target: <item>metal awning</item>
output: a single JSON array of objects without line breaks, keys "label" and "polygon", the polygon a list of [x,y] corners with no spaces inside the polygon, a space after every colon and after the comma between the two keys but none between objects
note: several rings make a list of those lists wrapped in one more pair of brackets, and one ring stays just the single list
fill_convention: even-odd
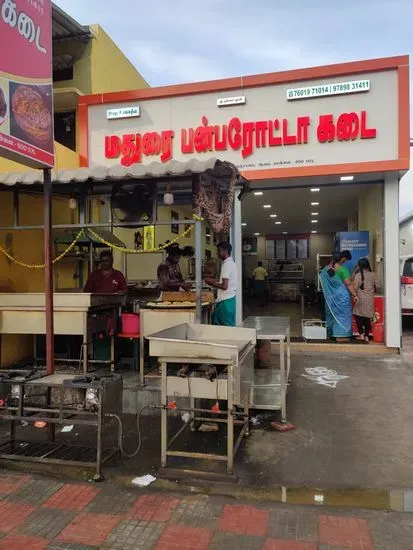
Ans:
[{"label": "metal awning", "polygon": [[[147,165],[138,164],[128,167],[117,165],[110,167],[96,166],[88,168],[81,168],[70,170],[51,171],[52,184],[99,183],[119,182],[123,180],[148,179],[158,179],[172,177],[187,176],[204,173],[216,178],[226,178],[238,170],[233,164],[212,158],[203,161],[193,159],[183,162],[173,160],[167,163],[153,162]],[[21,173],[0,173],[0,185],[9,186],[20,186],[43,185],[43,172],[38,170]]]},{"label": "metal awning", "polygon": [[52,4],[52,37],[54,42],[62,41],[64,40],[89,39],[92,35],[89,27],[80,24],[60,8],[54,4]]}]

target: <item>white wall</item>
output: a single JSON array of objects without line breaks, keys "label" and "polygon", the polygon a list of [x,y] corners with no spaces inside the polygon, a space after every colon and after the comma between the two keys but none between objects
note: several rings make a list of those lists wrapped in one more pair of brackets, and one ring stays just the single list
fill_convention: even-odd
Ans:
[{"label": "white wall", "polygon": [[[304,264],[304,276],[306,281],[311,283],[315,282],[317,266],[316,261],[317,253],[322,254],[330,254],[334,248],[334,234],[317,234],[310,237],[310,258],[307,260],[302,260],[295,262]],[[259,260],[265,261],[265,236],[261,236],[257,238],[257,250],[258,254],[255,256],[244,256],[244,267],[246,271],[245,275],[251,276]],[[285,238],[289,238],[287,234]]]},{"label": "white wall", "polygon": [[400,225],[400,256],[407,255],[413,255],[413,217],[407,221]]}]

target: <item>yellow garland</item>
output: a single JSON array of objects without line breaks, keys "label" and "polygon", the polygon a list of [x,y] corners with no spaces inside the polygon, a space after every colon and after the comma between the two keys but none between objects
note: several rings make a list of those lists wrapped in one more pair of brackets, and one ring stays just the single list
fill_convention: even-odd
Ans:
[{"label": "yellow garland", "polygon": [[[144,251],[139,251],[135,249],[130,249],[112,244],[102,238],[96,233],[92,229],[88,228],[88,232],[96,238],[96,239],[110,248],[128,254],[135,254],[157,252],[162,251],[179,240],[189,235],[193,229],[192,224],[188,229],[171,241],[156,248]],[[30,269],[45,269],[45,264],[28,264],[17,259],[12,256],[0,245],[0,252],[4,254],[9,260],[17,265]],[[51,262],[54,264],[58,262],[62,259],[73,249],[77,242],[84,233],[84,229],[81,229],[71,244]],[[203,221],[203,218],[197,215],[193,214],[193,221]]]},{"label": "yellow garland", "polygon": [[[192,224],[189,228],[179,235],[174,239],[165,244],[152,248],[148,250],[141,250],[131,249],[110,243],[101,237],[91,229],[88,229],[89,233],[93,236],[100,242],[110,248],[114,250],[128,254],[138,254],[160,252],[164,250],[173,244],[177,242],[182,238],[187,237],[193,230]],[[193,221],[203,221],[203,218],[194,214],[193,215]]]},{"label": "yellow garland", "polygon": [[[4,254],[10,261],[22,267],[33,269],[44,269],[46,264],[28,264],[17,259],[12,256],[0,245],[0,252]],[[64,257],[73,249],[77,242],[84,233],[83,229],[81,229],[71,244],[60,254],[53,260],[53,264],[57,263]]]}]

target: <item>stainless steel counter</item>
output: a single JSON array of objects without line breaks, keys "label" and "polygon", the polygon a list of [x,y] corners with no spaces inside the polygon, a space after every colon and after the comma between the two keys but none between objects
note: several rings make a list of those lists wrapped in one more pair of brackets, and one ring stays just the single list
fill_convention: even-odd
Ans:
[{"label": "stainless steel counter", "polygon": [[[54,334],[59,335],[66,335],[70,336],[77,335],[83,336],[83,348],[88,344],[88,323],[91,316],[101,311],[116,308],[121,304],[124,299],[123,295],[103,295],[69,291],[54,293]],[[45,293],[0,293],[0,334],[21,334],[42,335],[46,333],[45,310]],[[88,366],[87,349],[83,349],[83,366],[86,373]]]},{"label": "stainless steel counter", "polygon": [[257,340],[266,340],[279,345],[280,363],[280,367],[263,370],[255,370],[254,381],[251,387],[251,397],[250,408],[273,410],[281,410],[282,423],[287,422],[287,391],[290,378],[291,357],[290,348],[290,319],[287,317],[265,316],[250,316],[244,320],[242,326],[245,328],[255,329],[257,333]]},{"label": "stainless steel counter", "polygon": [[[254,356],[256,340],[256,330],[236,327],[226,327],[185,323],[148,336],[150,356],[156,356],[161,364],[162,409],[161,414],[161,458],[162,466],[166,467],[168,456],[175,456],[227,461],[227,472],[232,473],[234,456],[244,435],[248,433],[249,425],[248,411],[250,389],[254,372]],[[208,412],[195,407],[195,399],[226,400],[228,410],[216,412],[216,422],[224,422],[228,425],[227,448],[226,455],[167,450],[188,424],[193,430],[197,420],[205,420],[196,414]],[[190,419],[168,443],[167,418],[169,397],[175,396],[189,398]],[[183,365],[212,365],[212,369],[215,373],[212,379],[192,373],[188,367],[188,374],[180,376],[176,369]],[[243,427],[234,445],[234,424],[239,424]],[[236,406],[243,407],[244,411],[237,418]],[[168,371],[168,364],[176,365],[172,371]]]}]

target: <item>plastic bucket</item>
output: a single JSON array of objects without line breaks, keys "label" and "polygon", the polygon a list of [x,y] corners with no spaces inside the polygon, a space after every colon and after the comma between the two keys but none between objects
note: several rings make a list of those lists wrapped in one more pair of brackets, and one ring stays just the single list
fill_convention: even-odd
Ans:
[{"label": "plastic bucket", "polygon": [[138,334],[140,331],[140,315],[133,313],[121,313],[122,331],[123,334]]},{"label": "plastic bucket", "polygon": [[374,342],[379,343],[384,343],[384,324],[373,324],[372,327],[372,333]]}]

